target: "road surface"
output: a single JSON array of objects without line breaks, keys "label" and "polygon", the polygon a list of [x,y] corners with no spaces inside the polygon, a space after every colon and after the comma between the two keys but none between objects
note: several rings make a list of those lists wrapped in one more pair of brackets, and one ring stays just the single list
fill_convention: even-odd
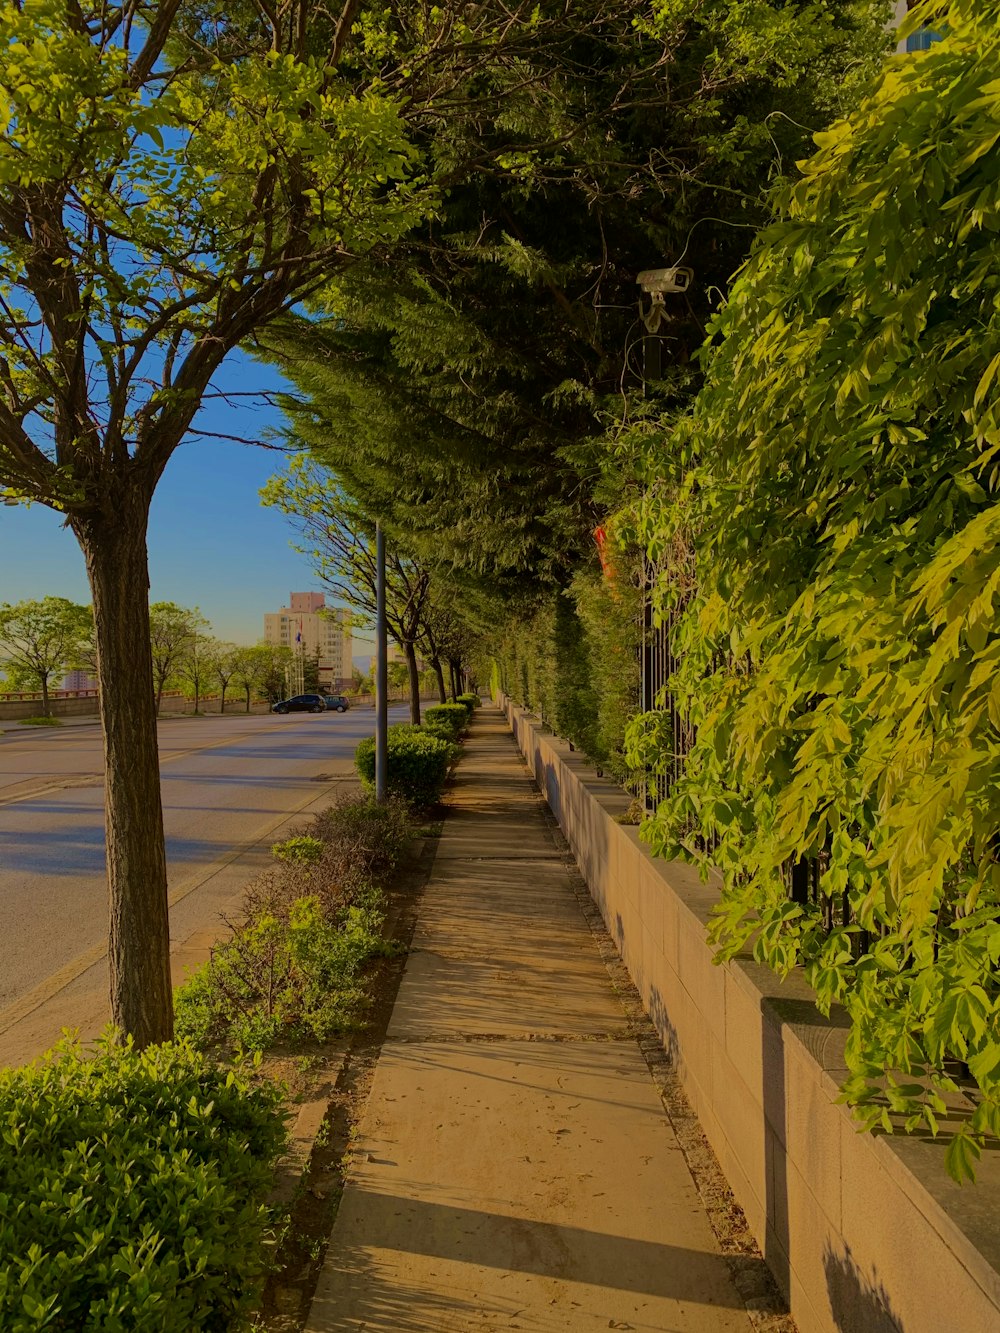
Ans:
[{"label": "road surface", "polygon": [[[70,725],[31,733],[19,729],[0,736],[0,1064],[20,1063],[50,1046],[64,1027],[75,1027],[89,1037],[107,1022],[107,908],[104,851],[101,737],[97,725]],[[246,882],[270,859],[269,846],[354,784],[353,755],[358,740],[374,730],[371,708],[346,713],[180,718],[160,722],[159,737],[171,912],[171,945],[175,963],[197,961],[220,928],[220,912],[235,907]]]}]

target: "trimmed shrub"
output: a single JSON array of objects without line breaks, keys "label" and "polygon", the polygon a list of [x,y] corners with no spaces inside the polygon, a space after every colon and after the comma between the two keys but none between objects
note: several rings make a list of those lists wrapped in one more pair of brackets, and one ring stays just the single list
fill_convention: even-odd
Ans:
[{"label": "trimmed shrub", "polygon": [[479,695],[471,692],[458,695],[457,702],[463,704],[467,709],[470,717],[481,705],[481,699]]},{"label": "trimmed shrub", "polygon": [[[433,805],[440,798],[454,752],[452,744],[445,738],[423,729],[403,725],[390,727],[388,731],[388,756],[387,787],[390,793],[418,806]],[[375,777],[375,737],[367,737],[357,746],[355,757],[357,770],[366,789],[373,792]]]},{"label": "trimmed shrub", "polygon": [[470,712],[463,703],[440,704],[427,707],[424,711],[424,724],[426,729],[441,734],[450,735],[450,739],[457,740],[468,724]]},{"label": "trimmed shrub", "polygon": [[96,1054],[66,1040],[30,1067],[0,1070],[0,1123],[5,1141],[0,1165],[0,1326],[9,1333],[181,1333],[239,1328],[257,1297],[265,1269],[264,1246],[269,1220],[265,1200],[285,1138],[277,1088],[251,1085],[243,1074],[217,1069],[183,1042],[139,1050],[108,1037],[99,1042]]}]

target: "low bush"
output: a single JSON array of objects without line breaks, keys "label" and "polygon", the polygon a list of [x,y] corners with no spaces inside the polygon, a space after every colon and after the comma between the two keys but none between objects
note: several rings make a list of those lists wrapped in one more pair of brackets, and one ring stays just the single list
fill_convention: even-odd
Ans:
[{"label": "low bush", "polygon": [[369,891],[362,902],[350,906],[331,920],[317,895],[304,896],[293,901],[285,914],[265,909],[254,912],[245,922],[235,927],[231,938],[213,949],[210,961],[199,969],[175,995],[177,1033],[201,1047],[227,1042],[238,1050],[262,1051],[280,1040],[324,1039],[357,1026],[367,998],[359,976],[366,962],[389,948],[382,935],[377,891]]},{"label": "low bush", "polygon": [[382,937],[381,890],[397,866],[412,831],[406,803],[397,798],[381,806],[357,796],[343,798],[315,819],[311,833],[295,835],[271,848],[279,864],[259,876],[245,892],[240,919],[229,922],[233,936],[215,948],[209,963],[193,974],[175,996],[177,1031],[200,1047],[225,1042],[243,1050],[263,1050],[280,1040],[319,1039],[356,1027],[367,998],[361,974],[367,961],[390,948]]},{"label": "low bush", "polygon": [[386,883],[397,866],[412,832],[407,803],[397,796],[380,805],[368,796],[347,796],[316,817],[308,834],[300,834],[272,846],[272,853],[280,864],[260,875],[245,891],[244,916],[270,912],[286,920],[291,904],[303,896],[318,896],[329,918],[350,905],[360,891]]},{"label": "low bush", "polygon": [[0,1163],[0,1325],[8,1333],[184,1333],[241,1328],[261,1286],[269,1214],[264,1203],[285,1136],[276,1088],[252,1086],[241,1072],[218,1070],[183,1042],[137,1050],[108,1036],[93,1053],[67,1040],[30,1067],[0,1070],[0,1123],[5,1141]]},{"label": "low bush", "polygon": [[29,726],[52,727],[58,727],[63,725],[62,720],[53,716],[35,716],[24,718],[19,720],[21,725]]},{"label": "low bush", "polygon": [[467,708],[470,718],[474,711],[481,707],[481,699],[479,695],[471,692],[458,695],[457,702],[462,704]]},{"label": "low bush", "polygon": [[342,798],[316,819],[314,830],[325,844],[319,870],[325,879],[350,889],[364,885],[385,883],[397,867],[412,833],[412,826],[406,802],[396,795],[380,805],[369,797],[361,798],[353,796]]},{"label": "low bush", "polygon": [[461,702],[433,705],[424,710],[424,723],[427,730],[447,735],[453,740],[457,740],[468,724],[471,711]]},{"label": "low bush", "polygon": [[[388,750],[387,787],[390,793],[416,806],[432,805],[439,800],[454,754],[454,746],[443,735],[435,735],[425,729],[406,726],[391,726],[388,731]],[[366,789],[373,792],[375,779],[375,737],[368,737],[358,745],[355,757],[356,767]]]},{"label": "low bush", "polygon": [[314,865],[322,859],[325,848],[322,839],[309,835],[297,835],[272,845],[271,852],[276,859],[294,865]]}]

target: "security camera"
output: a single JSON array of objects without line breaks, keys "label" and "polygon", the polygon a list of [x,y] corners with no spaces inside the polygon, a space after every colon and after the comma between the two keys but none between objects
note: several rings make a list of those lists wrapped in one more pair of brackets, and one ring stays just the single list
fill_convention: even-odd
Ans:
[{"label": "security camera", "polygon": [[674,267],[645,270],[639,273],[636,281],[643,291],[655,298],[667,293],[686,291],[692,282],[694,275],[691,268],[674,266]]}]

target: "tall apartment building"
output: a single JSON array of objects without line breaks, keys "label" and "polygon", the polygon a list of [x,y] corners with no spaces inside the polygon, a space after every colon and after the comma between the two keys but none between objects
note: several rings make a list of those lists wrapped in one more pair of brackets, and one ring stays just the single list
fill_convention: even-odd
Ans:
[{"label": "tall apartment building", "polygon": [[324,594],[312,592],[292,592],[289,599],[289,605],[264,616],[264,638],[267,643],[286,646],[301,651],[309,658],[319,654],[320,677],[323,684],[336,691],[349,687],[352,680],[352,636],[349,611],[341,607],[326,607]]}]

